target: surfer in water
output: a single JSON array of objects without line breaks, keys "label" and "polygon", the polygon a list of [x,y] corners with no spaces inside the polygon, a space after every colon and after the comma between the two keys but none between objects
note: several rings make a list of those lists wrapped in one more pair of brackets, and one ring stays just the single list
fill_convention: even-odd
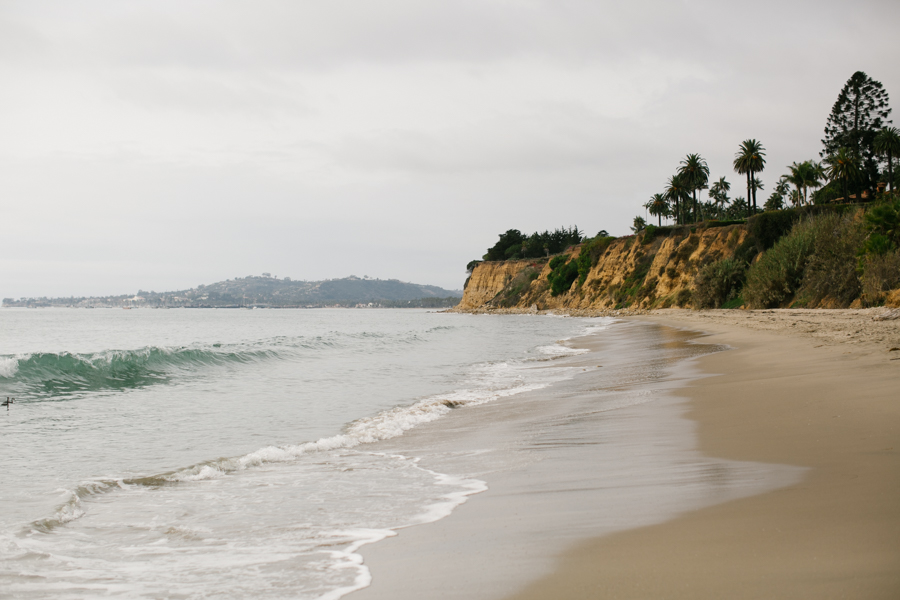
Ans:
[{"label": "surfer in water", "polygon": [[5,402],[1,403],[0,402],[0,406],[4,406],[7,407],[7,411],[9,411],[9,406],[13,403],[15,399],[13,398],[7,397]]}]

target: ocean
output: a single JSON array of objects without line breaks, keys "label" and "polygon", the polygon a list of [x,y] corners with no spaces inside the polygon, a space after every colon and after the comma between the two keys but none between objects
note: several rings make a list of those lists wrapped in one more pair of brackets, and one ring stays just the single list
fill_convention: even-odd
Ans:
[{"label": "ocean", "polygon": [[566,362],[584,353],[566,340],[608,327],[613,320],[525,316],[495,317],[436,313],[422,310],[225,310],[3,309],[0,313],[0,396],[17,399],[0,417],[3,456],[0,477],[0,585],[4,598],[338,598],[369,584],[372,576],[357,550],[413,525],[438,521],[488,486],[487,480],[422,465],[421,456],[393,451],[384,445],[426,425],[438,432],[447,414],[469,411],[476,420],[479,408],[503,401],[514,408],[516,398],[567,381],[586,369]]}]

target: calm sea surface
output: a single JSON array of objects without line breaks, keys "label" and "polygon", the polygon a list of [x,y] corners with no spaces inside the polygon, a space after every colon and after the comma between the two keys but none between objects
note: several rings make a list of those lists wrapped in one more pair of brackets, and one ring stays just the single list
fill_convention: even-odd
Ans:
[{"label": "calm sea surface", "polygon": [[13,598],[93,598],[101,595],[130,598],[336,598],[367,583],[370,577],[355,551],[361,544],[383,538],[397,528],[440,519],[471,495],[485,489],[484,483],[421,468],[416,456],[376,452],[377,444],[459,408],[467,408],[543,387],[572,376],[573,369],[551,358],[575,353],[559,341],[582,333],[599,320],[516,316],[496,318],[405,310],[48,310],[4,309],[0,311],[0,397],[15,396],[11,410],[0,413],[0,591]]}]

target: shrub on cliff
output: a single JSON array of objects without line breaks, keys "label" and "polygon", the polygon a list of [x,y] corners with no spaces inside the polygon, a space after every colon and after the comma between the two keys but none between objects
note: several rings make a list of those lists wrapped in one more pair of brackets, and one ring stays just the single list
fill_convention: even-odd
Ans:
[{"label": "shrub on cliff", "polygon": [[782,238],[748,270],[746,284],[742,294],[749,308],[768,308],[777,307],[793,296],[800,285],[806,265],[815,248],[815,231],[810,222],[806,221],[797,224],[789,235]]},{"label": "shrub on cliff", "polygon": [[797,223],[788,235],[783,237],[748,270],[743,296],[750,308],[769,308],[781,306],[799,294],[803,303],[815,305],[827,297],[841,304],[847,305],[860,294],[860,284],[857,272],[857,256],[864,242],[864,232],[860,221],[855,215],[830,212],[809,217]]},{"label": "shrub on cliff", "polygon": [[817,218],[816,240],[815,249],[808,262],[801,286],[797,294],[800,299],[812,308],[827,299],[836,305],[846,307],[854,300],[859,297],[862,290],[858,269],[858,257],[866,239],[865,229],[861,220],[852,215],[841,216],[834,214]]},{"label": "shrub on cliff", "polygon": [[582,245],[577,259],[578,279],[579,285],[584,283],[591,268],[597,264],[600,258],[615,238],[608,236],[607,231],[602,231],[595,237],[584,241]]},{"label": "shrub on cliff", "polygon": [[747,267],[745,262],[729,258],[725,258],[713,262],[705,266],[699,271],[694,283],[693,303],[696,308],[718,308],[730,301],[737,298],[745,279]]},{"label": "shrub on cliff", "polygon": [[886,292],[900,287],[900,250],[879,254],[873,254],[866,257],[864,264],[864,269],[861,281],[863,303],[868,306],[880,305],[884,303]]},{"label": "shrub on cliff", "polygon": [[748,221],[748,230],[750,234],[756,241],[759,253],[773,247],[777,241],[790,232],[799,215],[797,209],[787,209],[789,210],[769,211],[753,216]]},{"label": "shrub on cliff", "polygon": [[867,242],[867,251],[871,254],[884,254],[900,246],[900,197],[876,205],[866,213],[866,224],[870,233]]},{"label": "shrub on cliff", "polygon": [[565,255],[561,255],[553,258],[549,264],[551,271],[548,275],[547,279],[550,286],[552,297],[567,292],[571,287],[573,282],[577,279],[579,274],[578,265],[578,260],[567,261],[569,257]]}]

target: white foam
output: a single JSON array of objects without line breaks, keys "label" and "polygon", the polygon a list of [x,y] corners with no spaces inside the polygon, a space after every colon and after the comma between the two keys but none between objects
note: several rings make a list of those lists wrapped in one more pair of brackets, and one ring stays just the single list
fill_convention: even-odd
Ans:
[{"label": "white foam", "polygon": [[554,345],[541,346],[536,349],[541,353],[545,355],[557,357],[575,355],[581,354],[589,352],[589,349],[574,348],[560,344],[552,344]]},{"label": "white foam", "polygon": [[12,378],[18,370],[19,357],[0,357],[0,377],[8,378]]},{"label": "white foam", "polygon": [[[438,501],[430,505],[408,525],[394,529],[365,529],[334,532],[338,536],[357,537],[356,541],[343,550],[330,552],[331,557],[337,561],[329,568],[336,569],[357,568],[357,573],[353,584],[332,590],[321,596],[317,600],[337,600],[352,592],[368,587],[372,581],[371,573],[363,562],[363,558],[358,552],[362,546],[380,541],[388,537],[396,536],[398,530],[417,525],[435,522],[449,516],[455,508],[466,502],[469,496],[480,493],[489,489],[485,481],[464,478],[436,472],[418,466],[419,459],[415,457],[412,461],[417,468],[432,475],[437,485],[453,486],[460,489],[443,495]],[[392,454],[392,458],[411,460],[406,457]]]},{"label": "white foam", "polygon": [[[269,446],[240,457],[224,459],[194,466],[163,476],[166,481],[192,482],[219,478],[229,473],[265,464],[291,461],[307,454],[338,449],[347,449],[397,437],[420,425],[437,420],[455,408],[478,405],[514,395],[543,388],[560,377],[547,372],[543,372],[544,381],[526,382],[521,366],[504,362],[481,365],[473,374],[475,386],[429,397],[408,406],[398,406],[370,417],[360,419],[349,424],[344,433],[297,445]],[[562,350],[549,350],[544,353],[560,355],[579,354],[587,350],[574,349],[558,345],[547,348],[558,348]]]}]

